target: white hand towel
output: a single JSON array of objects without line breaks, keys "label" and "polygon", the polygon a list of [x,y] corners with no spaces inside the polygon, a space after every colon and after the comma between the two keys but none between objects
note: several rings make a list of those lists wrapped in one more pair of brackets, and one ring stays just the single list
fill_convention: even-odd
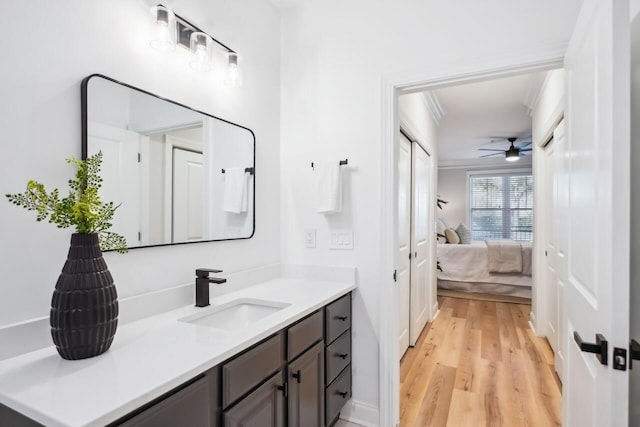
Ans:
[{"label": "white hand towel", "polygon": [[318,162],[314,164],[314,172],[316,179],[316,212],[327,214],[341,212],[342,206],[342,191],[341,168],[338,161],[333,161],[329,162]]},{"label": "white hand towel", "polygon": [[223,207],[224,211],[237,214],[247,211],[247,182],[245,168],[226,168],[225,173]]}]

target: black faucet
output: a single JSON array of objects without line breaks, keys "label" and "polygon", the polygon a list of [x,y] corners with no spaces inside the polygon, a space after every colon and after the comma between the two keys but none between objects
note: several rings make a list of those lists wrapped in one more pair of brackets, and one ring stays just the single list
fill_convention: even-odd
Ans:
[{"label": "black faucet", "polygon": [[208,273],[219,273],[223,271],[221,270],[205,268],[196,269],[196,307],[205,307],[210,305],[209,298],[209,283],[213,283],[220,284],[225,283],[227,280],[223,278],[210,278]]}]

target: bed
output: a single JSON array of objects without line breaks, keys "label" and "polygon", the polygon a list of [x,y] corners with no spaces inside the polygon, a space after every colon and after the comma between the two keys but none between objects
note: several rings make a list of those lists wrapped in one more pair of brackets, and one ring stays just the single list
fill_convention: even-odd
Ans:
[{"label": "bed", "polygon": [[495,294],[531,298],[532,279],[531,274],[532,250],[531,244],[518,243],[511,241],[472,241],[471,244],[437,244],[437,256],[443,271],[438,271],[437,282],[438,288],[458,291]]}]

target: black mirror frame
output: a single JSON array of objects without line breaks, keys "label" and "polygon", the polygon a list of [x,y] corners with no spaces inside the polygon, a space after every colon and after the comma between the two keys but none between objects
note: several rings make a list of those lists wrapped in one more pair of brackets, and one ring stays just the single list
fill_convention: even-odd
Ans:
[{"label": "black mirror frame", "polygon": [[91,78],[98,77],[128,88],[134,90],[195,112],[221,121],[248,131],[250,132],[253,139],[253,207],[253,221],[251,234],[247,237],[243,237],[223,239],[204,240],[191,242],[165,243],[161,244],[129,247],[128,250],[143,248],[169,246],[214,242],[251,239],[255,235],[256,223],[256,181],[255,177],[256,157],[256,138],[254,133],[251,129],[187,106],[172,100],[162,97],[150,92],[122,82],[98,73],[95,73],[88,76],[81,81],[81,115],[82,159],[86,160],[88,152],[88,84]]}]

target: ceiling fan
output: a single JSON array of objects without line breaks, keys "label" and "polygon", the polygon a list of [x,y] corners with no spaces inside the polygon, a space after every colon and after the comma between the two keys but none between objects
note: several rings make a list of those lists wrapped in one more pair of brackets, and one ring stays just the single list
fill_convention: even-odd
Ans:
[{"label": "ceiling fan", "polygon": [[495,149],[491,149],[481,148],[477,150],[482,151],[493,151],[497,153],[483,155],[479,157],[488,157],[502,155],[504,154],[507,161],[517,161],[520,157],[525,156],[527,152],[531,152],[532,150],[530,147],[532,141],[526,141],[522,142],[519,146],[515,146],[514,144],[518,138],[514,137],[507,138],[507,140],[510,144],[510,146],[507,150]]}]

